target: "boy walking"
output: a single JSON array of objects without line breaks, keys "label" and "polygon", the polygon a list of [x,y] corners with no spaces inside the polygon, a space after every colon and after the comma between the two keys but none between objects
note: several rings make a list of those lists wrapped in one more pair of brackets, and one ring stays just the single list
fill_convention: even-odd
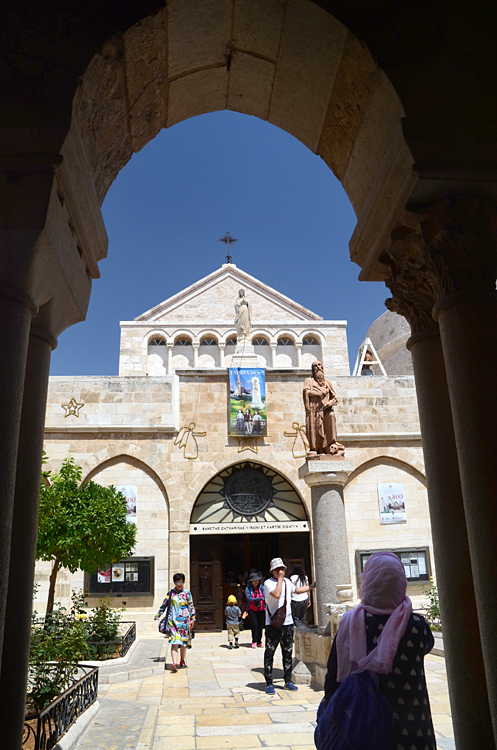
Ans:
[{"label": "boy walking", "polygon": [[234,648],[239,648],[238,638],[240,630],[239,623],[239,619],[241,616],[241,610],[237,603],[236,597],[233,594],[228,597],[227,605],[225,609],[225,613],[227,625],[228,645],[229,650],[233,648],[233,638],[234,640]]}]

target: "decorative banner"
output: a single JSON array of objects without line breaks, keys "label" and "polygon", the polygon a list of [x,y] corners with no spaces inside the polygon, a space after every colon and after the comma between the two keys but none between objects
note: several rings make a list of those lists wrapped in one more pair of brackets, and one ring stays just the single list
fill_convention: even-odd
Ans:
[{"label": "decorative banner", "polygon": [[123,581],[124,579],[124,573],[125,575],[124,567],[122,564],[112,565],[112,581]]},{"label": "decorative banner", "polygon": [[238,368],[229,368],[230,402],[230,411],[229,415],[230,425],[230,437],[262,437],[267,436],[267,419],[265,381],[265,368]]},{"label": "decorative banner", "polygon": [[111,583],[111,568],[109,567],[106,571],[101,570],[97,570],[97,581],[98,583],[109,584]]},{"label": "decorative banner", "polygon": [[137,508],[137,486],[116,486],[116,490],[121,492],[124,496],[126,500],[127,506],[127,510],[126,519],[128,523],[136,524]]},{"label": "decorative banner", "polygon": [[403,483],[380,483],[378,486],[378,492],[381,524],[406,523],[407,520],[406,515]]}]

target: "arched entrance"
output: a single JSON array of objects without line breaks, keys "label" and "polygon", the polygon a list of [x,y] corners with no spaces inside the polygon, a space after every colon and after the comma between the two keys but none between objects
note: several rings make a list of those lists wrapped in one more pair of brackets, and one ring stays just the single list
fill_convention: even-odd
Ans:
[{"label": "arched entrance", "polygon": [[299,495],[286,478],[271,468],[253,461],[243,461],[227,468],[212,478],[199,494],[192,511],[190,529],[191,588],[198,611],[197,623],[199,630],[221,630],[224,623],[224,607],[229,595],[234,594],[239,580],[246,581],[251,570],[260,571],[266,578],[269,574],[269,563],[272,557],[281,556],[289,568],[295,562],[300,562],[308,572],[311,566],[310,543],[310,526],[304,505]]}]

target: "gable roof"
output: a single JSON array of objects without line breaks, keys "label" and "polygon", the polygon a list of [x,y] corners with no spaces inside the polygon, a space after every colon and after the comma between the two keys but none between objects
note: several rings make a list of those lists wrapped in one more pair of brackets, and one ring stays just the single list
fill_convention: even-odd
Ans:
[{"label": "gable roof", "polygon": [[238,288],[243,286],[252,305],[252,321],[266,321],[272,319],[280,321],[319,321],[323,318],[316,314],[233,265],[225,263],[222,267],[137,317],[134,321],[157,321],[165,318],[174,319],[191,319],[208,314],[213,319],[224,319],[232,321],[234,314],[234,305]]}]

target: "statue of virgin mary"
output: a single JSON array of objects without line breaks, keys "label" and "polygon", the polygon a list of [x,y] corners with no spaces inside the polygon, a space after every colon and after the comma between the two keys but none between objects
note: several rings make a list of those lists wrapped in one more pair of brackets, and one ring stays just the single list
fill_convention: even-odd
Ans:
[{"label": "statue of virgin mary", "polygon": [[248,340],[251,330],[251,308],[249,300],[246,298],[244,289],[240,289],[238,295],[235,305],[235,323],[237,330],[237,343],[242,343]]}]

